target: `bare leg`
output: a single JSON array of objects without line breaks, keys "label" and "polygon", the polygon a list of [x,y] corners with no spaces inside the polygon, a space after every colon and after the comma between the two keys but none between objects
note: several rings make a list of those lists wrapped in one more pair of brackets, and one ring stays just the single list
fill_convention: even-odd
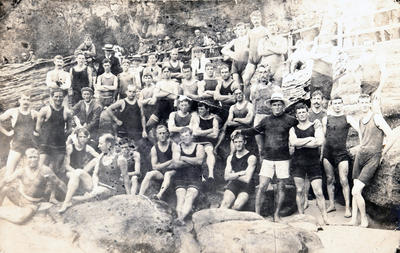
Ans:
[{"label": "bare leg", "polygon": [[182,222],[191,211],[193,206],[194,201],[198,195],[198,190],[194,188],[191,187],[187,189],[185,199],[184,204],[182,208],[182,211],[180,219]]},{"label": "bare leg", "polygon": [[364,199],[362,195],[362,191],[365,186],[365,184],[359,180],[355,178],[354,182],[355,182],[354,186],[352,190],[352,195],[354,196],[357,203],[358,210],[360,211],[361,224],[359,225],[362,227],[368,227],[368,219],[366,214],[365,203]]},{"label": "bare leg", "polygon": [[183,208],[185,201],[186,191],[187,190],[183,188],[179,188],[177,189],[176,190],[177,204],[176,209],[177,215],[177,219],[181,221],[183,224]]},{"label": "bare leg", "polygon": [[243,74],[244,92],[245,97],[249,100],[250,94],[250,82],[254,73],[256,69],[256,65],[252,64],[253,63],[248,63],[246,66],[246,67]]},{"label": "bare leg", "polygon": [[296,202],[299,214],[304,214],[304,192],[305,180],[302,178],[298,177],[294,177],[294,180],[296,188]]},{"label": "bare leg", "polygon": [[235,199],[235,195],[229,190],[225,190],[222,202],[221,203],[220,208],[227,209],[229,209]]},{"label": "bare leg", "polygon": [[262,205],[264,201],[265,196],[265,192],[270,182],[271,178],[262,176],[260,176],[259,178],[260,184],[259,182],[259,187],[256,194],[255,206],[255,210],[257,214],[260,214],[261,212]]},{"label": "bare leg", "polygon": [[308,196],[310,188],[310,181],[307,176],[306,176],[304,184],[304,210],[308,208]]},{"label": "bare leg", "polygon": [[147,172],[143,180],[139,191],[139,195],[144,195],[148,188],[152,179],[155,178],[161,180],[164,178],[161,172],[155,170]]},{"label": "bare leg", "polygon": [[213,147],[212,145],[206,145],[205,148],[205,152],[207,156],[206,161],[206,162],[208,169],[208,177],[210,178],[214,178],[214,169],[216,160],[215,157]]},{"label": "bare leg", "polygon": [[80,179],[79,177],[79,173],[75,171],[74,170],[71,174],[70,172],[70,178],[68,182],[66,196],[61,208],[57,211],[60,213],[62,213],[66,211],[72,204],[71,200],[73,195],[74,195],[79,186]]},{"label": "bare leg", "polygon": [[275,222],[279,222],[281,220],[279,214],[280,211],[284,201],[285,197],[285,179],[278,179],[278,195],[277,206],[274,215],[274,220]]},{"label": "bare leg", "polygon": [[131,193],[132,195],[136,195],[139,187],[138,177],[135,175],[136,176],[132,176],[131,181]]},{"label": "bare leg", "polygon": [[4,207],[0,207],[0,219],[3,219],[16,224],[22,224],[32,217],[36,212],[37,208],[37,207],[33,205],[29,205],[26,207],[10,206]]},{"label": "bare leg", "polygon": [[314,193],[316,197],[316,201],[324,222],[325,224],[329,224],[326,208],[325,201],[322,190],[322,179],[314,179],[311,183]]},{"label": "bare leg", "polygon": [[335,180],[334,169],[330,162],[326,159],[324,157],[323,162],[323,163],[327,179],[327,188],[329,200],[329,205],[327,209],[327,211],[328,213],[336,210],[335,208],[334,199],[334,190],[335,190],[334,186]]},{"label": "bare leg", "polygon": [[165,172],[164,177],[164,179],[160,188],[160,190],[158,194],[157,193],[157,198],[160,199],[164,196],[163,195],[169,187],[170,186],[172,177],[176,174],[176,171],[174,170],[169,171]]},{"label": "bare leg", "polygon": [[245,205],[248,200],[249,196],[248,193],[244,192],[240,192],[242,193],[239,193],[236,199],[232,208],[232,209],[237,210],[241,210],[244,205]]},{"label": "bare leg", "polygon": [[8,158],[7,156],[6,171],[4,177],[6,178],[12,175],[16,168],[22,156],[22,154],[13,150],[10,150],[9,153]]},{"label": "bare leg", "polygon": [[347,218],[351,217],[350,204],[350,200],[349,202],[350,196],[350,192],[348,180],[348,172],[349,168],[348,161],[343,161],[338,164],[339,173],[340,181],[342,188],[344,198],[345,202],[345,215],[343,215]]}]

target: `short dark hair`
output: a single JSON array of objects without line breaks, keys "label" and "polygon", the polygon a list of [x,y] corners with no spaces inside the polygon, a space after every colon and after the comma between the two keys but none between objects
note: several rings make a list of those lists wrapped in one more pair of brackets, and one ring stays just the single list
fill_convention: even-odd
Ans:
[{"label": "short dark hair", "polygon": [[323,97],[324,99],[324,96],[321,90],[318,89],[314,91],[311,93],[311,98],[316,97],[314,96],[320,95],[322,99]]},{"label": "short dark hair", "polygon": [[111,61],[107,58],[106,58],[102,60],[102,64],[104,65],[106,63],[111,63]]},{"label": "short dark hair", "polygon": [[308,112],[308,108],[305,103],[299,102],[301,103],[297,103],[295,107],[295,111],[297,114],[297,110],[304,109],[306,109]]},{"label": "short dark hair", "polygon": [[64,93],[64,91],[60,88],[51,88],[50,91],[50,96],[53,97],[55,93],[59,92]]},{"label": "short dark hair", "polygon": [[340,99],[343,103],[343,100],[341,96],[335,95],[331,100],[331,101],[335,100],[339,100]]},{"label": "short dark hair", "polygon": [[78,128],[76,131],[76,135],[79,135],[79,133],[83,133],[86,137],[90,137],[90,133],[89,132],[85,127],[80,127],[82,128]]},{"label": "short dark hair", "polygon": [[191,134],[189,135],[192,135],[192,131],[193,132],[191,128],[187,127],[183,127],[180,131],[180,135],[181,134],[188,132]]},{"label": "short dark hair", "polygon": [[162,128],[165,128],[167,132],[169,132],[168,127],[164,124],[158,124],[156,127],[156,131]]},{"label": "short dark hair", "polygon": [[209,62],[205,64],[205,68],[208,68],[206,67],[210,66],[214,68],[214,64],[210,62]]},{"label": "short dark hair", "polygon": [[165,65],[165,66],[162,67],[162,72],[166,69],[168,69],[170,72],[170,67]]},{"label": "short dark hair", "polygon": [[184,64],[182,67],[182,71],[184,69],[190,69],[190,71],[192,71],[192,67],[188,64]]},{"label": "short dark hair", "polygon": [[199,103],[198,101],[198,107],[197,105],[198,109],[200,107],[205,107],[205,109],[209,110],[210,108],[210,106],[206,103],[204,101],[200,101]]}]

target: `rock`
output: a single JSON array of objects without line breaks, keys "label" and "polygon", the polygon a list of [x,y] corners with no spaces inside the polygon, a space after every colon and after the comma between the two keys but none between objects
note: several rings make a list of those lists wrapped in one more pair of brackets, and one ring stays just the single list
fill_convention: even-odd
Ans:
[{"label": "rock", "polygon": [[246,221],[263,220],[263,217],[253,212],[240,212],[230,209],[204,209],[193,214],[192,219],[194,226],[195,230],[197,231],[206,226],[218,223],[235,220]]},{"label": "rock", "polygon": [[257,253],[266,252],[310,252],[323,247],[317,235],[302,229],[294,228],[288,225],[270,222],[265,220],[254,220],[250,221],[240,220],[232,220],[223,222],[217,223],[202,227],[200,230],[196,230],[196,236],[200,245],[201,252],[208,253],[216,252],[220,253],[253,252]]},{"label": "rock", "polygon": [[[118,195],[105,200],[90,202],[71,207],[62,215],[57,213],[59,206],[54,206],[47,210],[38,212],[27,224],[20,226],[1,221],[0,226],[0,249],[5,252],[24,252],[43,253],[66,252],[111,252],[115,253],[130,252],[177,252],[180,247],[189,248],[191,235],[184,231],[178,233],[174,233],[172,210],[161,202],[155,203],[144,197],[125,195]],[[184,239],[181,244],[180,237]],[[20,243],[16,243],[16,237]]]},{"label": "rock", "polygon": [[[392,147],[388,151],[384,156],[381,164],[370,183],[365,190],[365,198],[371,202],[379,206],[386,207],[390,207],[400,205],[400,155],[399,157],[400,149],[400,142],[396,141]],[[387,143],[393,138],[398,140],[400,133],[400,127],[393,130],[393,135],[388,138]]]},{"label": "rock", "polygon": [[317,232],[318,226],[318,222],[316,218],[314,216],[302,214],[298,214],[296,215],[289,216],[287,217],[283,217],[282,220],[285,223],[293,227],[302,229],[313,232]]}]

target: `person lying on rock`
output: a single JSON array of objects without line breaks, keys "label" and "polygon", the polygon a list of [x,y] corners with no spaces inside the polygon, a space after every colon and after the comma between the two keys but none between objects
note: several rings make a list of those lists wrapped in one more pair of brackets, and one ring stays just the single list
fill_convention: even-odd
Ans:
[{"label": "person lying on rock", "polygon": [[121,194],[130,194],[131,189],[128,171],[128,163],[126,159],[123,155],[118,155],[115,151],[115,137],[110,134],[104,134],[99,139],[98,147],[101,152],[100,156],[96,160],[91,182],[89,179],[90,175],[86,172],[81,172],[85,175],[80,178],[85,178],[84,188],[85,186],[87,192],[82,196],[76,196],[72,198],[77,201],[87,201],[99,196],[103,197]]},{"label": "person lying on rock", "polygon": [[146,192],[152,180],[163,180],[160,189],[158,193],[152,197],[156,199],[162,199],[163,195],[169,187],[171,182],[171,179],[176,173],[173,160],[173,150],[178,150],[178,145],[169,138],[169,133],[167,127],[161,124],[156,127],[156,133],[157,143],[152,147],[150,155],[151,157],[151,162],[153,170],[147,172],[143,180],[140,188],[139,195],[145,195]]},{"label": "person lying on rock", "polygon": [[201,166],[203,162],[205,155],[204,149],[202,145],[193,142],[192,130],[186,126],[180,132],[181,143],[177,146],[173,152],[173,160],[176,166],[175,185],[177,200],[176,213],[177,211],[177,221],[178,225],[183,225],[185,224],[184,220],[192,209],[195,200],[199,193],[201,185],[202,170]]},{"label": "person lying on rock", "polygon": [[[29,220],[36,212],[39,206],[39,203],[43,201],[48,193],[47,191],[48,187],[61,186],[61,190],[65,192],[66,190],[65,184],[61,182],[51,169],[45,165],[39,166],[39,153],[37,149],[33,148],[28,148],[25,153],[27,162],[25,166],[15,171],[7,180],[3,180],[0,184],[0,218],[16,224],[21,224]],[[3,202],[6,197],[15,205],[12,206],[2,206]]]},{"label": "person lying on rock", "polygon": [[226,185],[224,194],[222,202],[220,208],[230,208],[233,203],[232,209],[236,210],[240,210],[245,205],[248,200],[251,189],[251,181],[253,174],[255,170],[257,160],[256,156],[246,149],[246,140],[244,135],[238,133],[233,136],[233,143],[235,148],[235,152],[231,155],[228,156],[225,171],[224,177],[228,184]]},{"label": "person lying on rock", "polygon": [[64,165],[66,169],[69,179],[67,187],[67,191],[65,199],[61,207],[58,212],[62,213],[63,212],[72,205],[71,199],[78,189],[80,187],[86,190],[90,190],[92,183],[92,178],[89,173],[94,167],[97,161],[99,155],[91,146],[87,144],[90,138],[90,134],[86,128],[80,128],[76,130],[76,141],[69,144],[67,146],[66,156],[64,161]]}]

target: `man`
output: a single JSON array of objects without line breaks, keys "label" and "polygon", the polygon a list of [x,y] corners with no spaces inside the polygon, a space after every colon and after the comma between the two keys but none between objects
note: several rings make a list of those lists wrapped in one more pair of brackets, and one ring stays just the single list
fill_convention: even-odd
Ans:
[{"label": "man", "polygon": [[[101,61],[102,62],[106,59],[109,61],[110,65],[110,71],[113,75],[117,76],[121,71],[120,62],[117,57],[114,56],[114,48],[112,44],[105,44],[103,48],[102,48],[104,52],[105,56],[104,57]],[[103,65],[100,65],[98,71],[97,75],[99,76],[103,74],[105,71],[105,69]]]},{"label": "man", "polygon": [[180,83],[182,78],[182,71],[183,63],[178,59],[179,55],[178,50],[179,49],[175,48],[170,51],[170,59],[165,64],[164,62],[164,66],[168,66],[170,70],[171,74],[171,78],[174,79]]},{"label": "man", "polygon": [[244,89],[247,98],[249,95],[250,89],[249,84],[250,86],[250,81],[255,71],[256,67],[260,61],[261,57],[258,52],[258,45],[260,40],[269,35],[269,31],[262,24],[262,17],[261,12],[257,10],[258,11],[253,11],[250,15],[250,20],[253,25],[253,29],[249,30],[247,35],[249,42],[248,46],[249,54],[248,62],[244,71],[243,75]]},{"label": "man", "polygon": [[256,167],[257,158],[247,150],[245,146],[246,142],[245,137],[241,134],[237,134],[233,137],[233,141],[235,148],[235,152],[227,158],[226,166],[224,176],[225,180],[229,182],[225,188],[224,196],[220,208],[230,208],[233,203],[232,209],[236,210],[240,210],[245,205],[248,200],[251,189],[251,180]]},{"label": "man", "polygon": [[[137,88],[133,85],[129,85],[127,89],[127,98],[119,100],[107,108],[107,112],[117,125],[117,134],[119,138],[127,138],[134,141],[135,145],[139,144],[138,142],[143,138],[147,138],[146,126],[142,108],[139,104],[137,98]],[[116,111],[116,113],[113,112]]]},{"label": "man", "polygon": [[52,89],[50,93],[50,100],[49,105],[42,107],[38,114],[38,118],[36,124],[33,134],[41,139],[39,147],[40,153],[39,166],[45,165],[51,168],[57,176],[61,177],[65,175],[61,165],[64,159],[66,148],[66,132],[68,120],[72,119],[72,112],[63,106],[63,91],[60,88],[56,89]]},{"label": "man", "polygon": [[187,127],[193,129],[193,116],[191,112],[190,111],[190,105],[189,100],[188,98],[184,96],[180,96],[179,100],[178,101],[178,110],[170,113],[168,121],[168,129],[171,135],[171,139],[175,142],[179,144],[180,138],[179,134],[182,128]]},{"label": "man", "polygon": [[96,55],[96,50],[95,46],[92,41],[91,36],[88,34],[87,33],[84,37],[84,42],[74,51],[82,51],[84,55],[90,57],[94,58]]},{"label": "man", "polygon": [[49,185],[54,186],[59,185],[62,191],[66,191],[65,184],[57,178],[49,167],[45,166],[39,166],[39,154],[37,150],[33,148],[29,148],[25,152],[27,163],[24,167],[16,171],[12,176],[1,183],[0,188],[0,205],[2,205],[5,197],[6,197],[16,206],[0,206],[0,219],[6,220],[13,223],[22,224],[31,218],[36,212],[40,202],[44,200],[46,189]]},{"label": "man", "polygon": [[259,178],[260,183],[256,195],[255,209],[256,213],[260,214],[262,205],[264,198],[264,193],[275,173],[278,180],[278,195],[276,208],[274,214],[274,219],[277,223],[280,219],[279,212],[285,199],[285,182],[289,177],[289,162],[290,157],[289,150],[289,129],[297,124],[297,120],[284,112],[284,110],[288,103],[283,97],[283,93],[274,93],[268,101],[271,107],[272,114],[264,118],[256,127],[240,130],[234,130],[233,135],[240,133],[247,135],[264,134],[264,148],[258,152],[263,154],[263,159],[260,171]]},{"label": "man", "polygon": [[142,66],[141,65],[142,59],[140,55],[134,55],[128,58],[131,59],[131,63],[130,66],[129,71],[134,77],[137,85],[139,85],[141,89],[142,87],[142,81],[141,79],[144,67]]},{"label": "man", "polygon": [[98,82],[94,85],[95,93],[95,97],[99,99],[100,103],[103,107],[106,107],[113,103],[113,102],[116,97],[118,85],[118,78],[111,71],[111,62],[109,59],[105,59],[102,61],[102,65],[104,69],[104,70],[102,74],[98,76],[97,81]]},{"label": "man", "polygon": [[[229,139],[230,135],[235,129],[242,128],[247,128],[253,126],[254,112],[254,108],[252,104],[244,98],[244,94],[239,88],[234,91],[235,100],[236,98],[236,103],[230,107],[228,117],[222,129],[221,134],[218,139],[218,141],[215,147],[215,152],[221,144],[225,139]],[[231,148],[230,152],[233,153],[233,147],[231,142]],[[224,137],[228,136],[228,138]]]},{"label": "man", "polygon": [[283,71],[284,65],[284,56],[287,52],[287,39],[277,34],[278,30],[278,26],[275,23],[269,22],[268,27],[269,34],[265,35],[258,43],[258,49],[257,47],[258,55],[261,57],[260,64],[267,65],[271,67],[271,73],[274,79],[278,84],[280,86],[282,82]]},{"label": "man", "polygon": [[[139,101],[138,99],[139,104],[141,104],[143,111],[143,115],[145,119],[145,123],[146,122],[148,121],[155,110],[156,109],[155,105],[157,101],[156,97],[154,96],[155,86],[151,73],[147,73],[142,77],[143,79],[143,89],[140,91],[139,96]],[[149,131],[149,135],[151,132]],[[149,130],[148,128],[147,131]]]},{"label": "man", "polygon": [[197,113],[193,113],[193,134],[196,138],[196,142],[204,145],[204,150],[206,154],[206,162],[208,170],[208,176],[207,180],[209,184],[212,184],[214,180],[214,170],[216,159],[214,153],[214,146],[217,140],[219,132],[219,117],[211,112],[210,114],[210,109],[208,105],[204,103],[198,103]]},{"label": "man", "polygon": [[290,129],[289,138],[290,143],[295,149],[292,157],[291,164],[293,171],[292,175],[296,186],[296,202],[299,214],[304,214],[304,203],[305,199],[304,188],[305,177],[307,176],[311,182],[316,198],[317,205],[320,210],[324,224],[329,224],[325,205],[325,199],[322,190],[322,173],[320,163],[320,153],[319,148],[322,144],[324,138],[321,123],[317,120],[313,122],[310,122],[308,116],[308,109],[306,105],[302,103],[300,103],[295,106],[296,117],[299,123]]},{"label": "man", "polygon": [[87,66],[86,67],[85,56],[81,51],[77,51],[79,52],[76,52],[76,58],[77,64],[73,67],[70,70],[71,79],[71,83],[73,94],[71,100],[71,105],[73,106],[82,98],[81,89],[85,87],[92,87],[92,80],[93,82],[92,73],[92,69]]},{"label": "man", "polygon": [[124,59],[122,62],[122,71],[118,76],[118,84],[119,82],[118,89],[118,95],[119,99],[123,99],[127,97],[126,92],[127,88],[129,85],[133,85],[137,87],[137,90],[141,88],[140,84],[136,81],[135,76],[129,71],[130,63],[128,59]]},{"label": "man", "polygon": [[371,98],[365,94],[361,94],[358,101],[362,114],[362,116],[359,122],[361,137],[360,147],[356,155],[353,168],[353,176],[354,184],[352,190],[352,218],[348,225],[356,225],[357,221],[358,209],[360,213],[361,220],[360,227],[368,227],[368,219],[366,213],[364,199],[361,192],[373,177],[381,161],[381,159],[385,154],[398,139],[392,137],[392,141],[387,143],[382,151],[382,148],[384,136],[390,136],[393,132],[381,114],[377,114],[372,112]]},{"label": "man", "polygon": [[177,214],[177,222],[180,226],[185,224],[184,220],[193,208],[193,204],[199,192],[201,185],[201,168],[204,158],[204,149],[202,145],[193,142],[192,129],[185,127],[180,131],[181,143],[173,153],[173,158],[176,170],[175,179],[177,202],[176,210]]},{"label": "man", "polygon": [[240,22],[235,26],[235,33],[237,34],[237,38],[233,40],[223,47],[221,51],[222,54],[232,59],[232,66],[231,70],[233,78],[236,84],[242,84],[243,82],[242,75],[244,71],[248,61],[249,53],[249,40],[247,36],[247,31],[244,23]]},{"label": "man", "polygon": [[137,147],[133,146],[127,138],[122,138],[119,142],[120,154],[126,159],[127,163],[127,171],[128,175],[130,178],[131,185],[130,194],[135,195],[138,193],[139,187],[139,181],[142,177],[141,168],[141,156],[139,152],[137,151]]},{"label": "man", "polygon": [[190,65],[183,65],[182,70],[183,75],[182,84],[183,95],[195,101],[199,100],[200,99],[198,95],[198,80],[194,79],[192,76],[192,69]]},{"label": "man", "polygon": [[236,101],[235,102],[235,97],[233,95],[233,91],[240,87],[238,83],[235,83],[231,76],[228,65],[223,64],[220,68],[221,74],[221,79],[218,83],[215,89],[214,96],[214,100],[222,105],[221,109],[218,113],[224,123],[225,122],[227,118],[229,113],[229,109]]},{"label": "man", "polygon": [[315,90],[311,95],[311,100],[310,98],[311,104],[311,105],[309,113],[309,119],[312,123],[313,122],[317,119],[321,122],[322,122],[322,119],[327,115],[326,112],[325,108],[321,105],[323,105],[323,101],[324,99],[323,94],[321,90]]},{"label": "man", "polygon": [[339,176],[345,202],[346,209],[345,210],[345,217],[348,218],[351,216],[350,207],[350,191],[348,181],[349,159],[346,144],[349,129],[351,125],[357,132],[359,128],[357,122],[353,117],[344,114],[343,107],[343,101],[341,97],[335,96],[331,101],[332,110],[331,114],[323,118],[322,122],[325,135],[325,144],[323,148],[323,163],[327,179],[327,188],[329,199],[329,205],[327,211],[330,212],[335,211],[334,198],[334,189],[335,177],[334,168],[338,167]]},{"label": "man", "polygon": [[173,150],[177,150],[178,148],[177,144],[169,139],[169,133],[167,127],[164,125],[158,125],[156,129],[156,133],[157,141],[151,150],[150,156],[151,156],[152,171],[147,172],[143,180],[140,188],[139,195],[144,195],[149,187],[152,180],[163,180],[159,192],[153,197],[160,200],[161,200],[164,194],[170,185],[171,183],[171,179],[176,172],[174,167],[173,156]]},{"label": "man", "polygon": [[169,117],[170,113],[174,110],[174,107],[176,100],[181,93],[180,85],[176,81],[171,79],[169,67],[164,66],[162,70],[163,77],[164,78],[157,82],[154,91],[154,95],[157,101],[156,104],[156,110],[151,116],[147,124],[150,129],[159,123],[165,123]]},{"label": "man", "polygon": [[211,63],[207,63],[205,66],[205,75],[203,80],[198,83],[198,94],[200,99],[209,102],[209,103],[214,106],[218,106],[215,100],[214,99],[215,90],[219,82],[219,80],[214,77],[215,73],[214,69],[214,65]]},{"label": "man", "polygon": [[68,96],[72,96],[71,81],[71,79],[70,74],[63,69],[64,65],[64,61],[62,55],[58,55],[54,57],[54,62],[55,68],[47,73],[46,78],[46,84],[48,88],[59,88],[63,90],[63,95],[67,95],[64,101],[64,105],[67,106],[69,101],[68,100]]},{"label": "man", "polygon": [[[323,101],[323,95],[322,91],[317,89],[318,90],[316,90],[312,92],[310,102],[311,100],[311,107],[308,113],[309,114],[308,118],[310,122],[314,122],[315,120],[319,120],[322,124],[323,118],[327,115],[326,111],[322,105]],[[310,189],[310,182],[308,178],[308,177],[305,178],[304,187],[304,195],[305,193],[304,202],[304,208],[305,210],[308,206],[308,196]],[[321,154],[322,149],[322,145],[319,149]]]},{"label": "man", "polygon": [[145,68],[143,70],[143,75],[146,73],[151,73],[155,81],[159,81],[162,77],[162,70],[157,64],[157,58],[155,54],[153,53],[148,56],[147,64]]},{"label": "man", "polygon": [[86,128],[89,132],[91,136],[94,140],[98,140],[98,132],[100,115],[102,111],[102,106],[92,99],[93,95],[93,91],[90,87],[85,87],[81,89],[82,99],[72,109],[74,117],[74,121],[79,125]]},{"label": "man", "polygon": [[35,127],[38,114],[36,111],[30,108],[31,102],[31,97],[29,93],[23,93],[18,101],[19,103],[19,107],[10,109],[3,113],[0,117],[0,122],[7,121],[11,119],[12,130],[8,131],[0,124],[0,131],[6,135],[12,137],[11,143],[6,165],[6,171],[4,177],[9,177],[13,173],[17,166],[21,158],[25,153],[26,149],[31,148],[37,146],[34,142],[33,133]]},{"label": "man", "polygon": [[99,155],[88,143],[90,136],[89,131],[84,128],[80,128],[76,130],[76,142],[71,142],[73,143],[67,145],[65,158],[64,163],[69,179],[68,183],[67,188],[65,199],[61,207],[57,212],[61,213],[65,212],[72,204],[71,200],[73,196],[78,189],[81,184],[84,189],[88,188],[91,184],[92,179],[89,173],[93,169]]}]

